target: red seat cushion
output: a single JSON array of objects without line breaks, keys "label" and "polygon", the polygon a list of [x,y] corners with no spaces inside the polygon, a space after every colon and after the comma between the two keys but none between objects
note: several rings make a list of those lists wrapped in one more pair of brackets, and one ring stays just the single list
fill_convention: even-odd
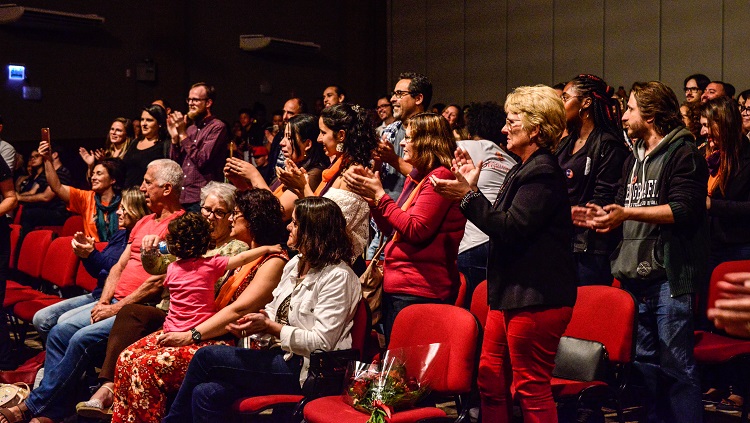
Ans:
[{"label": "red seat cushion", "polygon": [[744,354],[750,354],[750,340],[742,340],[703,331],[695,331],[695,341],[694,354],[696,361],[704,363],[718,363],[725,362],[737,356]]},{"label": "red seat cushion", "polygon": [[64,299],[54,296],[42,294],[42,297],[28,301],[21,302],[15,305],[13,310],[13,314],[24,321],[31,322],[36,312],[46,307],[62,301]]},{"label": "red seat cushion", "polygon": [[552,391],[554,398],[569,396],[577,396],[585,389],[592,386],[608,386],[605,382],[598,381],[584,382],[566,379],[555,378],[553,377],[551,381]]},{"label": "red seat cushion", "polygon": [[25,288],[19,288],[8,290],[6,290],[5,295],[2,306],[4,308],[9,308],[20,302],[32,300],[43,294],[39,291],[27,287]]},{"label": "red seat cushion", "polygon": [[266,409],[281,405],[295,405],[304,398],[302,395],[264,395],[260,396],[244,398],[236,401],[233,407],[234,411],[241,413],[257,413]]},{"label": "red seat cushion", "polygon": [[[366,423],[370,416],[353,408],[344,402],[342,396],[330,396],[314,400],[307,404],[304,409],[304,418],[306,422],[311,423],[333,422]],[[395,412],[389,422],[392,423],[401,423],[414,422],[421,419],[439,417],[445,417],[446,415],[444,411],[438,408],[430,407],[424,407]]]}]

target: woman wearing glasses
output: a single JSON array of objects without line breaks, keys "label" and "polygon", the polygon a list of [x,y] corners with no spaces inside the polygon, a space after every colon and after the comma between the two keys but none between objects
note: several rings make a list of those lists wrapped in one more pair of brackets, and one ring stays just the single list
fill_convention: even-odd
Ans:
[{"label": "woman wearing glasses", "polygon": [[[582,73],[565,85],[561,96],[565,109],[568,136],[562,139],[556,151],[558,161],[566,177],[569,203],[571,207],[582,206],[592,203],[602,206],[613,203],[619,186],[624,161],[628,154],[621,125],[619,103],[613,98],[614,90],[599,77]],[[611,272],[609,258],[620,239],[620,232],[598,234],[592,229],[576,227],[571,247],[577,266],[580,285],[611,285],[613,278]]]},{"label": "woman wearing glasses", "polygon": [[746,137],[750,139],[750,89],[741,92],[738,96],[738,100],[740,113],[742,118],[742,134]]},{"label": "woman wearing glasses", "polygon": [[453,201],[460,200],[460,209],[469,220],[490,237],[490,249],[488,265],[488,296],[490,308],[487,318],[480,360],[478,380],[482,403],[482,414],[484,422],[511,422],[513,400],[519,400],[525,421],[540,422],[557,422],[557,413],[550,386],[555,355],[559,341],[570,320],[576,297],[576,271],[570,248],[573,228],[565,178],[552,152],[564,129],[565,117],[564,107],[557,93],[549,86],[517,87],[506,99],[505,108],[508,117],[502,132],[507,135],[507,148],[522,160],[510,170],[495,202],[491,204],[476,187],[482,164],[475,165],[466,151],[458,150],[453,161],[455,180],[433,178],[431,182],[439,194]]}]

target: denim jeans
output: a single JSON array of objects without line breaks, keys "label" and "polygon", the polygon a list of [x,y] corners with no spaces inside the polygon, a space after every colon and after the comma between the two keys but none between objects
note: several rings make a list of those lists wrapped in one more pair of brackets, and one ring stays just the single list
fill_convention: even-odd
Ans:
[{"label": "denim jeans", "polygon": [[45,374],[40,386],[32,391],[25,403],[33,416],[44,416],[56,420],[61,420],[71,414],[77,384],[82,374],[93,364],[95,359],[101,359],[104,355],[109,333],[116,317],[114,316],[92,324],[90,311],[96,303],[91,303],[70,311],[65,320],[61,321],[50,330],[46,345]]},{"label": "denim jeans", "polygon": [[202,422],[211,422],[230,421],[231,406],[238,399],[243,397],[276,394],[299,394],[301,390],[299,382],[299,376],[303,358],[295,354],[288,362],[283,359],[285,352],[278,349],[266,350],[255,350],[224,346],[208,346],[198,350],[191,361],[184,380],[167,416],[163,419],[163,423]]},{"label": "denim jeans", "polygon": [[33,324],[43,341],[46,341],[48,335],[53,326],[69,318],[79,312],[77,309],[82,306],[91,305],[89,312],[98,300],[91,294],[86,294],[71,298],[44,308],[38,311],[33,318]]},{"label": "denim jeans", "polygon": [[649,422],[701,422],[703,409],[700,386],[693,351],[694,344],[693,325],[692,296],[687,294],[672,298],[668,282],[623,281],[623,288],[634,294],[638,307],[638,320],[636,354],[634,367],[637,384],[645,387],[644,396]]},{"label": "denim jeans", "polygon": [[469,309],[473,293],[478,284],[487,279],[487,266],[489,251],[489,241],[479,245],[464,251],[458,254],[457,261],[458,270],[465,276],[467,285],[465,298],[463,307]]}]

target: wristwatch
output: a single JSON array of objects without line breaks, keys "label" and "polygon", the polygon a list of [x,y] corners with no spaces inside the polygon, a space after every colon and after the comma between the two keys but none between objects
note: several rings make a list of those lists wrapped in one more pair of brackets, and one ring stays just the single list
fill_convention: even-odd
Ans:
[{"label": "wristwatch", "polygon": [[201,340],[201,333],[196,330],[195,328],[191,328],[190,330],[192,339],[195,343],[199,343]]}]

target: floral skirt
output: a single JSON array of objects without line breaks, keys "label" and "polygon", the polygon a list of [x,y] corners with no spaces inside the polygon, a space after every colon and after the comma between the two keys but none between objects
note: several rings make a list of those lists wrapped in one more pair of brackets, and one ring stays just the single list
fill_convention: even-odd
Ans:
[{"label": "floral skirt", "polygon": [[207,345],[233,345],[233,342],[225,340],[206,340],[198,344],[176,347],[163,347],[158,344],[157,337],[164,332],[160,330],[141,339],[128,347],[119,355],[115,371],[114,384],[115,400],[113,406],[113,422],[160,422],[166,414],[167,396],[178,391],[187,371],[190,361],[197,350]]}]

